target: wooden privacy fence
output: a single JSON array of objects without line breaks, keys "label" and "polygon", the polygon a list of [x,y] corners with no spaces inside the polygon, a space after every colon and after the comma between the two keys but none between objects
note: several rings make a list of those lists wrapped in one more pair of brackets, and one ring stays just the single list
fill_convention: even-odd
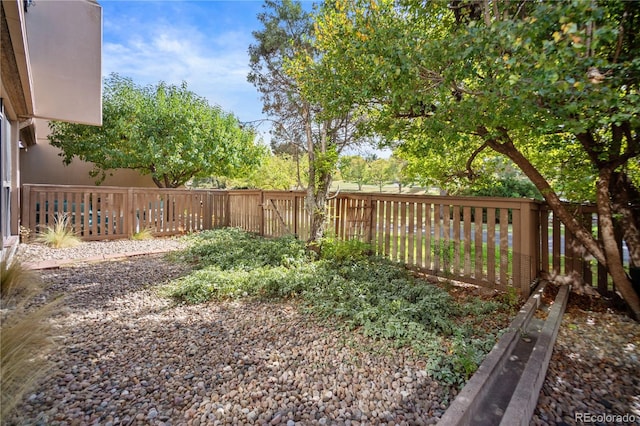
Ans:
[{"label": "wooden privacy fence", "polygon": [[223,191],[168,189],[49,185],[22,185],[21,226],[38,231],[47,226],[52,226],[57,218],[66,217],[69,224],[75,233],[86,240],[127,238],[139,231],[148,229],[158,236],[167,236],[209,229],[227,224],[227,193]]},{"label": "wooden privacy fence", "polygon": [[[380,194],[342,193],[329,201],[329,229],[337,238],[346,240],[355,238],[370,244],[375,253],[428,273],[488,287],[504,289],[508,286],[514,286],[525,294],[529,293],[530,284],[537,275],[539,255],[534,237],[539,226],[539,204],[530,200],[493,198],[420,196]],[[275,236],[292,233],[303,239],[308,238],[310,221],[304,206],[304,192],[269,191],[261,192],[229,191],[232,225],[267,236]]]},{"label": "wooden privacy fence", "polygon": [[[541,277],[567,282],[586,282],[605,292],[611,288],[606,272],[587,256],[585,250],[554,216],[544,204],[527,199],[425,196],[382,194],[340,193],[329,201],[329,230],[339,239],[357,239],[369,243],[375,253],[427,273],[500,290],[511,287],[528,296],[533,279]],[[294,191],[156,189],[76,186],[24,185],[22,191],[22,226],[35,230],[52,224],[56,215],[66,215],[76,233],[85,239],[127,238],[135,232],[147,228],[160,237],[226,226],[236,227],[268,237],[293,234],[304,240],[309,236],[310,218],[305,209],[304,192]],[[598,232],[596,210],[589,206],[573,206],[574,214],[592,227],[595,236]]]},{"label": "wooden privacy fence", "polygon": [[[541,258],[540,277],[557,282],[572,284],[576,283],[589,285],[595,287],[602,295],[614,290],[613,282],[608,276],[607,270],[595,260],[577,240],[565,227],[546,205],[542,205],[540,210],[541,224]],[[598,223],[597,207],[593,205],[569,204],[567,206],[575,217],[579,219],[584,225],[599,240],[603,239]],[[630,258],[628,250],[622,239],[622,232],[615,236],[617,243],[622,253],[623,263],[628,272],[630,265]]]}]

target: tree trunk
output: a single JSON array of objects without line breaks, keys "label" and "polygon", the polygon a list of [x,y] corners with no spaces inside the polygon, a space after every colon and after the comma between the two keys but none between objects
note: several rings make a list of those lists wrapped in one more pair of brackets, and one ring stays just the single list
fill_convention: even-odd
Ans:
[{"label": "tree trunk", "polygon": [[[554,213],[559,219],[588,251],[595,257],[597,261],[606,266],[606,258],[599,244],[588,230],[567,210],[558,196],[546,180],[540,173],[518,149],[509,141],[502,143],[495,140],[487,141],[489,147],[511,159],[533,183],[543,196],[545,200]],[[489,133],[484,129],[487,135]]]},{"label": "tree trunk", "polygon": [[612,195],[612,207],[614,214],[617,214],[623,230],[623,237],[629,251],[631,267],[640,267],[640,195],[629,178],[625,173],[618,172],[613,174],[610,185],[610,192]]},{"label": "tree trunk", "polygon": [[308,243],[312,246],[319,242],[324,235],[327,219],[327,207],[328,191],[332,180],[330,174],[322,174],[319,178],[318,187],[308,186],[305,202],[307,210],[310,214],[311,218],[310,229],[310,233]]},{"label": "tree trunk", "polygon": [[613,197],[612,208],[615,216],[619,217],[619,221],[623,232],[622,236],[627,246],[630,258],[629,274],[635,294],[640,295],[640,193],[629,178],[624,172],[617,172],[612,178],[610,186],[610,191]]},{"label": "tree trunk", "polygon": [[[631,281],[625,273],[620,252],[615,237],[609,188],[613,171],[609,169],[601,169],[597,185],[597,204],[599,221],[602,237],[602,246],[585,227],[572,216],[564,206],[547,181],[529,161],[513,144],[508,137],[508,135],[504,135],[503,142],[492,140],[487,141],[489,147],[511,159],[536,186],[545,199],[548,205],[566,227],[595,259],[607,269],[616,287],[629,307],[635,319],[640,321],[640,299],[633,289]],[[481,135],[488,135],[487,129],[480,129]]]},{"label": "tree trunk", "polygon": [[609,191],[613,171],[608,168],[604,168],[600,171],[598,181],[596,185],[597,190],[596,192],[599,222],[606,260],[606,265],[616,288],[620,293],[628,305],[635,319],[640,321],[640,299],[634,290],[631,282],[624,270],[621,254],[615,236],[611,204],[611,199]]},{"label": "tree trunk", "polygon": [[[306,104],[302,112],[305,118],[305,134],[307,141],[307,150],[309,158],[309,167],[307,191],[305,199],[305,207],[311,218],[309,238],[307,242],[309,247],[314,251],[318,252],[320,248],[318,244],[323,236],[326,223],[327,214],[326,207],[328,192],[331,182],[332,176],[330,172],[316,170],[316,154],[312,128],[309,108]],[[326,152],[326,146],[325,135],[321,135],[320,153]]]},{"label": "tree trunk", "polygon": [[163,185],[161,181],[156,177],[152,175],[152,179],[154,183],[155,183],[158,188],[163,188]]}]

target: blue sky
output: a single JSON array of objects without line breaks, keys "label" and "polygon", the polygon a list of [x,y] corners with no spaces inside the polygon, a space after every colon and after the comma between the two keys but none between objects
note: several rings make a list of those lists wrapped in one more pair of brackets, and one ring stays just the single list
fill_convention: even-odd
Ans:
[{"label": "blue sky", "polygon": [[[249,69],[248,47],[255,42],[251,32],[263,28],[256,16],[263,10],[263,0],[202,0],[190,1],[168,0],[161,1],[143,0],[98,0],[103,9],[103,73],[105,77],[114,72],[133,79],[137,83],[143,85],[155,84],[161,81],[177,85],[186,80],[190,90],[206,98],[210,104],[221,106],[225,111],[234,113],[242,123],[264,119],[259,92],[246,79]],[[266,144],[270,141],[268,122],[256,124]],[[391,152],[366,149],[362,153],[373,152],[387,158]],[[301,1],[305,8],[312,11],[313,1]]]},{"label": "blue sky", "polygon": [[[103,73],[105,77],[114,72],[132,79],[140,85],[155,84],[161,81],[176,84],[186,81],[190,90],[208,99],[209,103],[219,105],[226,111],[234,113],[241,121],[252,121],[264,118],[259,94],[253,85],[246,80],[249,69],[248,46],[255,42],[251,32],[262,28],[256,16],[263,10],[263,1],[205,1],[155,1],[103,0],[99,2],[103,9]],[[265,133],[269,127],[266,123],[258,128]],[[312,2],[304,2],[310,6]]]}]

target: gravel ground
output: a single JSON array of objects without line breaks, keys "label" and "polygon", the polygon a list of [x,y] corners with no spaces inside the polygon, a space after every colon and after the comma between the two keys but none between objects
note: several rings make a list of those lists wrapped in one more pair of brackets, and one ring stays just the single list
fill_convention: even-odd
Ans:
[{"label": "gravel ground", "polygon": [[158,250],[177,250],[186,246],[185,240],[180,238],[154,238],[156,239],[141,240],[137,241],[131,240],[93,241],[82,242],[80,245],[73,247],[53,249],[43,244],[34,243],[30,244],[20,244],[17,253],[17,258],[30,263],[36,263],[40,261],[53,260],[83,259],[130,252],[150,252]]},{"label": "gravel ground", "polygon": [[[57,347],[49,357],[53,365],[49,374],[28,397],[9,424],[22,425],[149,424],[166,425],[265,424],[300,425],[435,424],[447,406],[440,387],[424,374],[424,361],[413,357],[409,351],[393,349],[355,335],[346,336],[300,313],[294,304],[234,302],[191,306],[177,305],[157,295],[155,289],[171,278],[188,273],[187,267],[166,262],[160,254],[121,261],[89,264],[42,272],[50,294],[65,294],[64,308],[54,319],[57,329]],[[580,420],[591,419],[593,424],[623,424],[632,415],[640,425],[640,325],[609,309],[588,307],[572,301],[564,318],[549,369],[531,424],[581,424]],[[182,242],[170,238],[145,241],[90,242],[72,249],[52,250],[35,244],[21,245],[17,256],[30,261],[93,257],[111,253],[181,247]]]},{"label": "gravel ground", "polygon": [[629,424],[640,424],[640,324],[635,322],[605,306],[583,306],[590,304],[585,297],[572,295],[561,325],[545,380],[531,424],[536,425],[610,424],[614,425]]},{"label": "gravel ground", "polygon": [[[297,424],[434,424],[446,408],[438,385],[424,374],[424,361],[412,357],[409,351],[395,350],[355,335],[351,336],[319,324],[288,303],[213,303],[194,306],[176,305],[155,293],[156,288],[169,279],[187,272],[186,267],[166,262],[162,256],[155,255],[116,262],[93,263],[42,272],[50,294],[65,293],[65,309],[55,319],[59,336],[57,349],[49,357],[53,365],[49,375],[28,398],[10,424],[60,425],[65,424],[274,424],[292,425]],[[35,248],[21,248],[19,255],[30,252],[30,262],[35,260]],[[78,252],[89,258],[89,243]],[[43,259],[51,258],[43,252]]]}]

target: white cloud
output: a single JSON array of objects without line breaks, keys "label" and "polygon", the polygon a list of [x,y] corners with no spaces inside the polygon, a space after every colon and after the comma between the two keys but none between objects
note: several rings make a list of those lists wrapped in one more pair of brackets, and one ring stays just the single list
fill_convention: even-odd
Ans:
[{"label": "white cloud", "polygon": [[234,31],[217,34],[211,38],[195,27],[186,25],[181,26],[160,21],[152,24],[135,22],[127,22],[127,26],[105,23],[105,28],[118,33],[117,37],[106,37],[103,46],[103,74],[107,75],[113,72],[129,77],[139,84],[154,84],[160,81],[176,84],[186,81],[190,90],[208,99],[210,103],[220,105],[223,109],[235,113],[242,120],[248,121],[262,118],[261,105],[257,91],[246,79],[249,70],[247,48],[252,41],[251,34]]}]

